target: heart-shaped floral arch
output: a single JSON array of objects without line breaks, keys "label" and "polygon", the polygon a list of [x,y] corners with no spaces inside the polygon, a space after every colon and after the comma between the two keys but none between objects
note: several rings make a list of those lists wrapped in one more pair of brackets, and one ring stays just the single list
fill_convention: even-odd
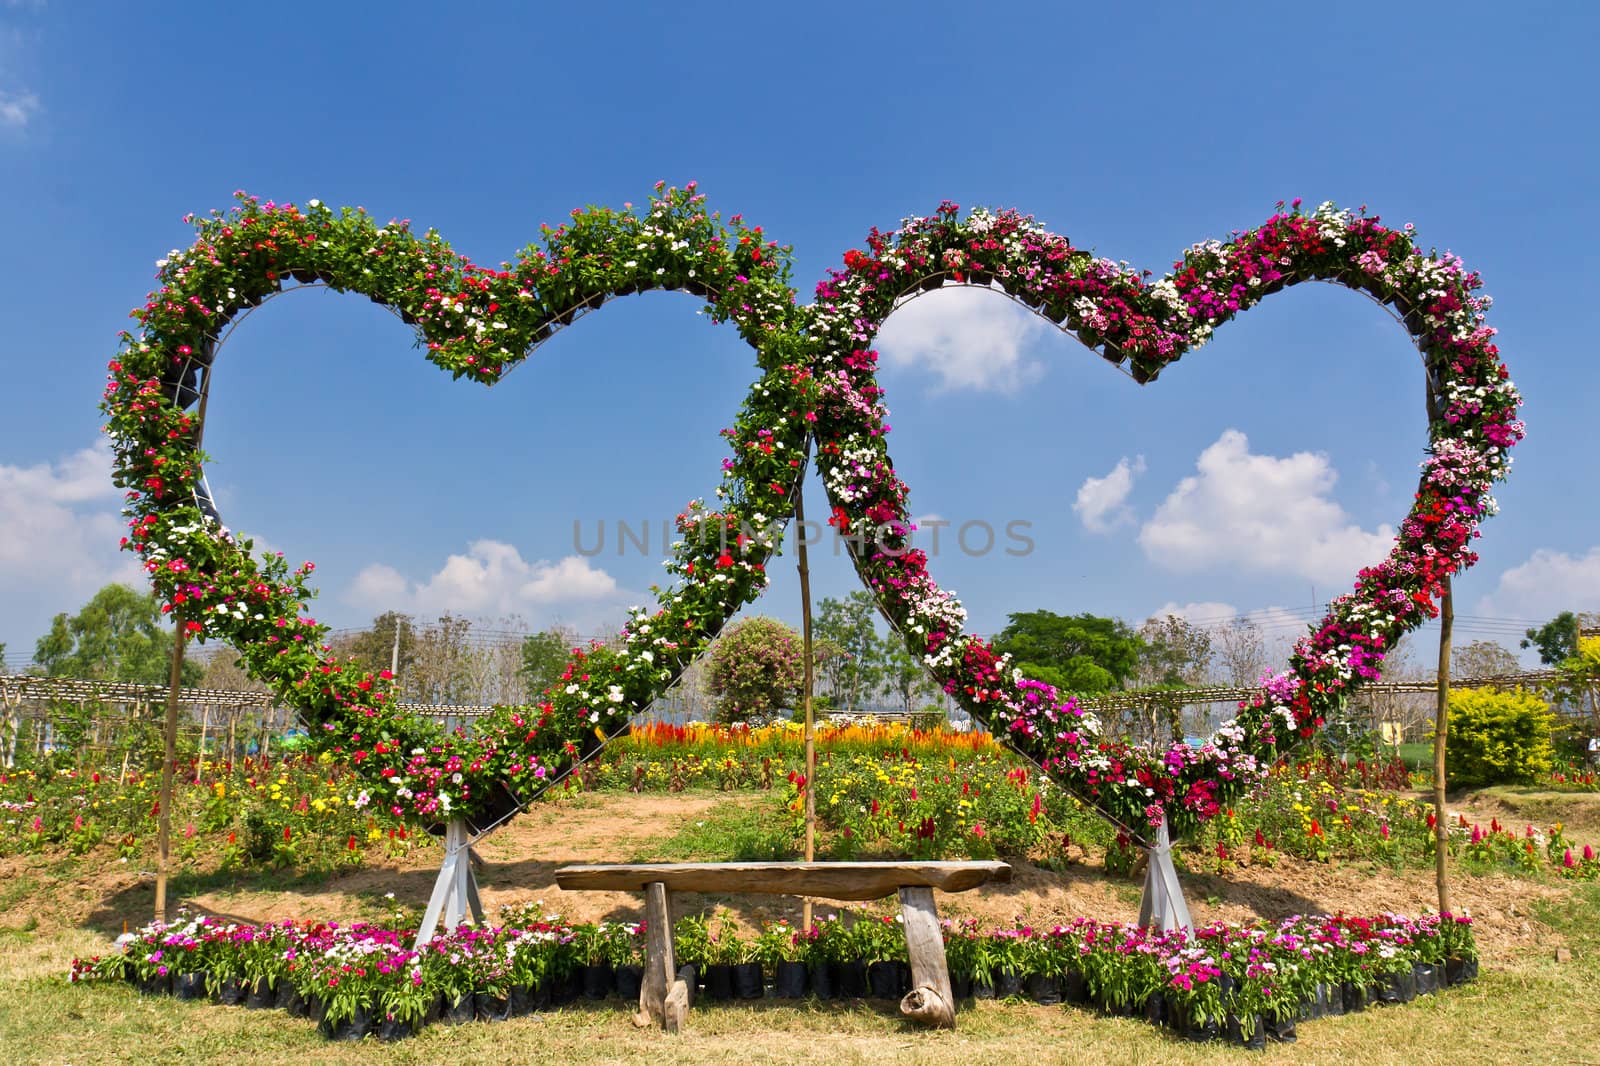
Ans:
[{"label": "heart-shaped floral arch", "polygon": [[[196,639],[221,638],[238,648],[250,671],[301,711],[320,747],[343,754],[373,783],[367,792],[394,812],[429,819],[459,813],[484,824],[508,813],[670,686],[738,609],[758,596],[805,464],[811,389],[786,249],[734,216],[725,226],[691,184],[682,190],[659,185],[646,211],[585,208],[511,263],[489,270],[458,255],[433,231],[417,237],[403,221],[380,225],[362,211],[261,202],[238,193],[239,207],[195,221],[199,239],[158,263],[160,287],[135,314],[142,331],[125,335],[103,399],[131,529],[122,545],[138,552],[159,595]],[[680,579],[653,611],[635,610],[617,645],[575,651],[562,681],[533,706],[498,708],[465,733],[394,708],[387,670],[375,675],[337,659],[321,641],[328,629],[307,614],[309,563],[292,571],[280,556],[254,556],[250,541],[223,527],[204,482],[200,444],[205,376],[228,324],[291,280],[365,294],[415,326],[429,359],[456,376],[491,384],[564,325],[607,299],[649,289],[681,289],[705,299],[713,322],[731,321],[756,351],[761,374],[731,428],[723,430],[733,450],[712,504],[693,500],[676,519],[680,537],[667,568]]]},{"label": "heart-shaped floral arch", "polygon": [[[817,288],[811,330],[819,345],[813,368],[822,388],[816,427],[818,459],[834,510],[832,524],[846,536],[858,573],[907,642],[959,702],[1066,786],[1128,826],[1168,823],[1178,833],[1207,818],[1289,746],[1312,735],[1363,681],[1376,676],[1385,648],[1435,614],[1445,578],[1477,561],[1468,544],[1495,505],[1489,489],[1510,467],[1509,449],[1522,435],[1517,394],[1485,324],[1479,278],[1453,256],[1420,252],[1410,232],[1326,205],[1307,215],[1297,203],[1254,230],[1189,248],[1170,275],[1150,283],[1137,271],[1079,249],[1016,212],[961,214],[954,203],[889,233],[876,232]],[[1133,746],[1106,735],[1098,718],[1045,684],[1024,678],[982,639],[962,633],[965,609],[933,581],[909,531],[908,491],[890,461],[872,341],[883,321],[908,295],[949,282],[995,285],[1147,383],[1236,314],[1286,286],[1309,280],[1332,281],[1394,306],[1423,355],[1428,378],[1430,447],[1414,504],[1387,559],[1359,572],[1353,591],[1331,602],[1327,616],[1296,644],[1287,671],[1266,680],[1262,691],[1202,745]]]},{"label": "heart-shaped floral arch", "polygon": [[[380,226],[362,212],[241,200],[233,211],[198,220],[196,244],[160,263],[159,282],[111,368],[105,403],[132,530],[123,545],[139,552],[159,594],[192,636],[233,642],[252,671],[302,712],[323,747],[340,752],[366,774],[379,803],[424,818],[467,813],[485,822],[508,812],[669,687],[734,612],[760,595],[813,440],[838,527],[861,575],[912,649],[961,703],[1072,789],[1126,824],[1168,821],[1179,831],[1209,816],[1288,744],[1312,734],[1329,711],[1375,671],[1385,647],[1433,614],[1443,579],[1476,560],[1468,546],[1520,434],[1516,395],[1484,324],[1478,279],[1452,257],[1419,253],[1409,234],[1325,206],[1312,215],[1281,211],[1258,230],[1196,247],[1159,283],[1081,251],[1015,213],[961,215],[952,204],[848,253],[809,307],[795,307],[787,253],[734,215],[725,226],[691,186],[658,189],[645,213],[587,208],[501,269],[477,268],[431,232],[416,237],[403,222]],[[961,633],[964,610],[927,575],[925,556],[911,544],[905,489],[890,463],[871,338],[900,299],[922,288],[991,281],[1145,380],[1207,338],[1214,327],[1284,285],[1320,277],[1394,304],[1424,354],[1430,383],[1432,445],[1414,506],[1388,559],[1367,570],[1296,649],[1289,668],[1204,745],[1157,751],[1105,738],[1098,722],[1048,686],[1022,678],[981,639]],[[294,570],[223,527],[203,482],[199,401],[224,326],[293,279],[363,293],[417,327],[431,360],[455,374],[491,384],[572,318],[609,298],[651,288],[682,289],[706,298],[714,321],[732,321],[757,352],[761,373],[733,427],[715,507],[696,500],[683,511],[669,569],[678,579],[651,610],[635,610],[617,645],[575,652],[564,679],[532,707],[498,708],[466,734],[393,709],[387,681],[337,660],[320,641],[327,629],[305,614],[310,563]]]}]

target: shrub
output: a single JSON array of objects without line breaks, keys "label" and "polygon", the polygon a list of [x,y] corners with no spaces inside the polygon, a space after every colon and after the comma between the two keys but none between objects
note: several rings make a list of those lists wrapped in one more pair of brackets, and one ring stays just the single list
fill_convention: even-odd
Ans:
[{"label": "shrub", "polygon": [[1523,689],[1501,693],[1489,689],[1458,689],[1450,692],[1449,702],[1448,771],[1451,782],[1463,785],[1532,784],[1542,779],[1553,767],[1551,731],[1554,718],[1545,702],[1536,695]]},{"label": "shrub", "polygon": [[801,643],[792,628],[774,619],[756,616],[739,621],[720,637],[712,648],[709,686],[712,693],[719,696],[716,714],[718,721],[727,723],[762,719],[780,708],[791,706],[801,678]]}]

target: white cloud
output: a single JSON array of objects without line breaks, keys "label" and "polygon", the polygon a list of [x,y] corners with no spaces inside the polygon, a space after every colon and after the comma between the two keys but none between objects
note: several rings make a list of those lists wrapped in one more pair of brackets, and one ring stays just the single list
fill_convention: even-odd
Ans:
[{"label": "white cloud", "polygon": [[1140,454],[1132,462],[1124,456],[1107,475],[1100,478],[1088,477],[1078,489],[1073,507],[1086,529],[1094,533],[1105,534],[1122,525],[1132,523],[1136,518],[1126,502],[1132,490],[1134,479],[1146,469],[1144,457]]},{"label": "white cloud", "polygon": [[445,612],[478,617],[506,616],[518,613],[541,617],[568,605],[618,604],[623,592],[608,572],[592,567],[587,559],[574,555],[554,561],[525,561],[515,546],[483,538],[470,544],[465,554],[451,554],[440,569],[420,584],[411,582],[401,572],[385,564],[371,564],[358,574],[343,598],[353,604],[374,610],[399,609],[425,616]]},{"label": "white cloud", "polygon": [[1231,428],[1199,455],[1196,475],[1183,479],[1140,531],[1139,540],[1149,559],[1178,572],[1230,568],[1250,574],[1283,574],[1341,588],[1351,583],[1360,569],[1382,560],[1393,546],[1393,527],[1381,526],[1374,532],[1363,531],[1329,494],[1338,478],[1326,455],[1304,452],[1282,458],[1251,454],[1246,434]]},{"label": "white cloud", "polygon": [[1163,619],[1170,615],[1181,618],[1194,625],[1204,628],[1225,625],[1239,614],[1238,610],[1231,604],[1213,601],[1194,602],[1180,605],[1174,601],[1171,601],[1149,613],[1145,619]]},{"label": "white cloud", "polygon": [[1043,365],[1024,357],[1024,347],[1048,328],[1042,320],[998,294],[969,287],[948,287],[908,301],[888,318],[878,336],[878,346],[887,366],[922,367],[938,375],[942,390],[972,389],[1011,393],[1039,378]]},{"label": "white cloud", "polygon": [[51,616],[62,611],[74,611],[103,585],[118,580],[143,589],[143,576],[134,557],[117,549],[126,528],[119,512],[121,493],[112,483],[110,443],[103,440],[56,461],[27,466],[0,464],[0,602],[6,606],[0,640],[8,643],[11,658],[31,652],[31,640],[42,634]]},{"label": "white cloud", "polygon": [[0,91],[0,127],[20,130],[26,127],[39,108],[39,98],[31,92],[10,92]]},{"label": "white cloud", "polygon": [[1592,611],[1600,610],[1600,546],[1596,546],[1581,558],[1551,549],[1536,549],[1526,562],[1507,570],[1502,574],[1494,591],[1480,600],[1477,610],[1480,615],[1534,618],[1549,618],[1565,610]]}]

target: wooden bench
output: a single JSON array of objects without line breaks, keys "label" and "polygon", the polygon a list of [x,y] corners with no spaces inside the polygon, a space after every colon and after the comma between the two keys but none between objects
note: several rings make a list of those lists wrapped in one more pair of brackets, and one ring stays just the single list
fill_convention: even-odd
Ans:
[{"label": "wooden bench", "polygon": [[951,989],[933,891],[957,892],[1011,879],[1011,866],[1002,862],[934,862],[767,862],[567,866],[556,870],[557,885],[564,890],[643,891],[646,899],[646,964],[636,1025],[657,1024],[674,1033],[688,1018],[689,988],[675,966],[672,938],[672,893],[785,894],[863,902],[899,893],[910,964],[912,989],[901,1001],[901,1013],[924,1025],[954,1028],[956,1007]]}]

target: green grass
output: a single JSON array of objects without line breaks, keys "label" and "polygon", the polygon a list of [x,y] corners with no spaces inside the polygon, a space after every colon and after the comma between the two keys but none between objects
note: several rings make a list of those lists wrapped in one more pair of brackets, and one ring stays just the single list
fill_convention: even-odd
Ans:
[{"label": "green grass", "polygon": [[1431,770],[1434,763],[1433,743],[1429,742],[1407,742],[1399,745],[1397,751],[1399,757],[1409,770]]},{"label": "green grass", "polygon": [[802,853],[790,818],[769,796],[758,794],[759,802],[753,802],[747,797],[731,798],[688,820],[673,835],[644,844],[628,862],[711,861],[775,861],[797,858]]},{"label": "green grass", "polygon": [[[1530,961],[1487,973],[1476,983],[1404,1005],[1303,1024],[1298,1045],[1271,1047],[1259,1057],[1223,1046],[1194,1046],[1137,1021],[1108,1018],[1081,1009],[987,1002],[962,1011],[955,1032],[924,1032],[911,1027],[885,1006],[783,1005],[695,1006],[686,1032],[675,1037],[631,1026],[628,1006],[612,1000],[501,1023],[432,1028],[398,1045],[324,1043],[310,1023],[274,1012],[142,998],[126,986],[71,986],[57,975],[0,979],[0,1042],[9,1063],[113,1063],[139,1061],[198,1063],[488,1063],[528,1061],[570,1064],[684,1062],[770,1064],[926,1064],[1115,1062],[1120,1063],[1360,1062],[1364,1064],[1593,1062],[1597,1035],[1593,948],[1570,964]],[[1582,909],[1600,903],[1593,897],[1555,919],[1582,923]]]}]

